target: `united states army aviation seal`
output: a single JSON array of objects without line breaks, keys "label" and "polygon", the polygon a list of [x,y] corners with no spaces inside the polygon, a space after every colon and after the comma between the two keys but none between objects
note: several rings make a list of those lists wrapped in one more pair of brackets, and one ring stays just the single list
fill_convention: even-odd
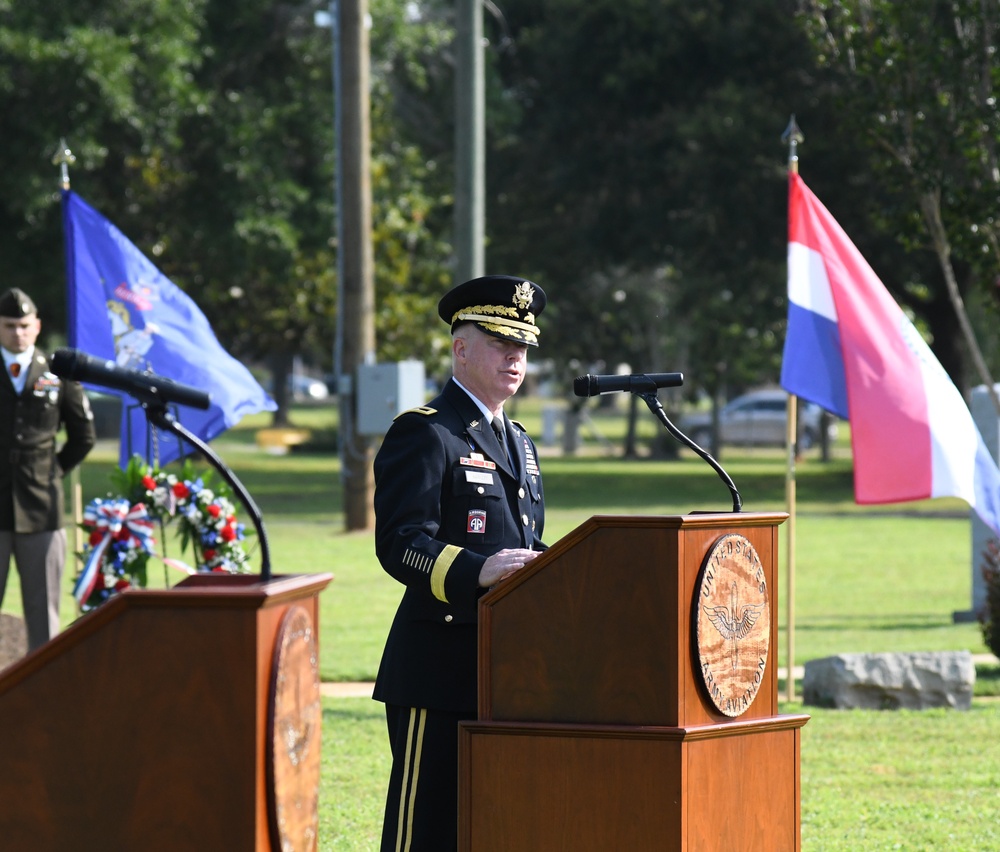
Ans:
[{"label": "united states army aviation seal", "polygon": [[697,588],[697,607],[696,620],[699,667],[706,690],[714,706],[723,714],[730,717],[740,716],[750,707],[764,678],[770,639],[770,607],[764,567],[752,543],[740,534],[726,534],[717,541],[706,556]]}]

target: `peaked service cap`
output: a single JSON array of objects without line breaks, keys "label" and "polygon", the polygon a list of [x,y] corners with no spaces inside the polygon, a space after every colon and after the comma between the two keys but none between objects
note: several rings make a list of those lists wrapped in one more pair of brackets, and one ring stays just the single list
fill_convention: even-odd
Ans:
[{"label": "peaked service cap", "polygon": [[12,288],[0,295],[0,316],[20,319],[37,313],[37,309],[32,299],[23,291],[18,288]]},{"label": "peaked service cap", "polygon": [[490,275],[471,280],[456,286],[442,297],[438,306],[438,314],[452,329],[464,322],[472,322],[487,335],[537,347],[539,331],[535,321],[546,305],[546,296],[541,287],[523,278],[506,275]]}]

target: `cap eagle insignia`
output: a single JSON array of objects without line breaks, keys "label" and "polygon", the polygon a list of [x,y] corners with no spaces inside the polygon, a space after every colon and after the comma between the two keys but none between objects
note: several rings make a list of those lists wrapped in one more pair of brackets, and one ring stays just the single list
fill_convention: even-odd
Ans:
[{"label": "cap eagle insignia", "polygon": [[529,282],[525,281],[515,286],[513,298],[513,303],[522,311],[530,307],[534,297],[534,289]]}]

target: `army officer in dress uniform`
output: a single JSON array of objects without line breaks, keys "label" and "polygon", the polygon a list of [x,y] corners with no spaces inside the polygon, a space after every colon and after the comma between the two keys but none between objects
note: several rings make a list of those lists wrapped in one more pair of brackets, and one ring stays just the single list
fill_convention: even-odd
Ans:
[{"label": "army officer in dress uniform", "polygon": [[[12,554],[19,573],[29,650],[38,647],[60,631],[59,605],[66,552],[66,534],[63,528],[64,510],[63,476],[85,458],[95,443],[93,417],[86,397],[79,383],[61,380],[50,371],[47,356],[34,346],[41,327],[35,304],[22,290],[14,288],[0,295],[0,347],[4,374],[0,381],[0,598],[2,602]],[[57,452],[56,441],[60,427],[65,427],[66,441]]]},{"label": "army officer in dress uniform", "polygon": [[452,329],[452,379],[429,405],[398,415],[374,460],[375,487],[376,553],[383,568],[406,587],[390,630],[374,689],[374,699],[385,703],[393,759],[383,829],[381,851],[446,852],[457,848],[457,793],[458,721],[477,717],[477,606],[480,597],[495,584],[524,566],[541,552],[544,514],[542,483],[535,446],[520,424],[506,417],[502,406],[519,388],[525,376],[528,348],[538,345],[537,317],[547,302],[542,288],[521,278],[497,275],[473,279],[449,291],[439,302],[439,315]]}]

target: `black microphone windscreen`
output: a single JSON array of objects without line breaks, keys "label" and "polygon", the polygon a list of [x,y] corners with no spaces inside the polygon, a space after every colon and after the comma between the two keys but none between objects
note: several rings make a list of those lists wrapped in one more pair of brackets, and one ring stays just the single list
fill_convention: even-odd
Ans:
[{"label": "black microphone windscreen", "polygon": [[592,395],[591,386],[591,375],[586,375],[575,378],[573,383],[574,393],[577,396],[584,397],[588,397]]},{"label": "black microphone windscreen", "polygon": [[77,370],[77,351],[70,349],[59,349],[54,352],[49,360],[50,366],[53,373],[62,378],[75,379]]},{"label": "black microphone windscreen", "polygon": [[50,366],[53,372],[60,377],[123,391],[143,402],[174,403],[207,410],[211,404],[210,394],[196,387],[186,385],[148,371],[144,372],[121,367],[111,360],[95,357],[77,350],[67,349],[56,351],[50,358]]}]

